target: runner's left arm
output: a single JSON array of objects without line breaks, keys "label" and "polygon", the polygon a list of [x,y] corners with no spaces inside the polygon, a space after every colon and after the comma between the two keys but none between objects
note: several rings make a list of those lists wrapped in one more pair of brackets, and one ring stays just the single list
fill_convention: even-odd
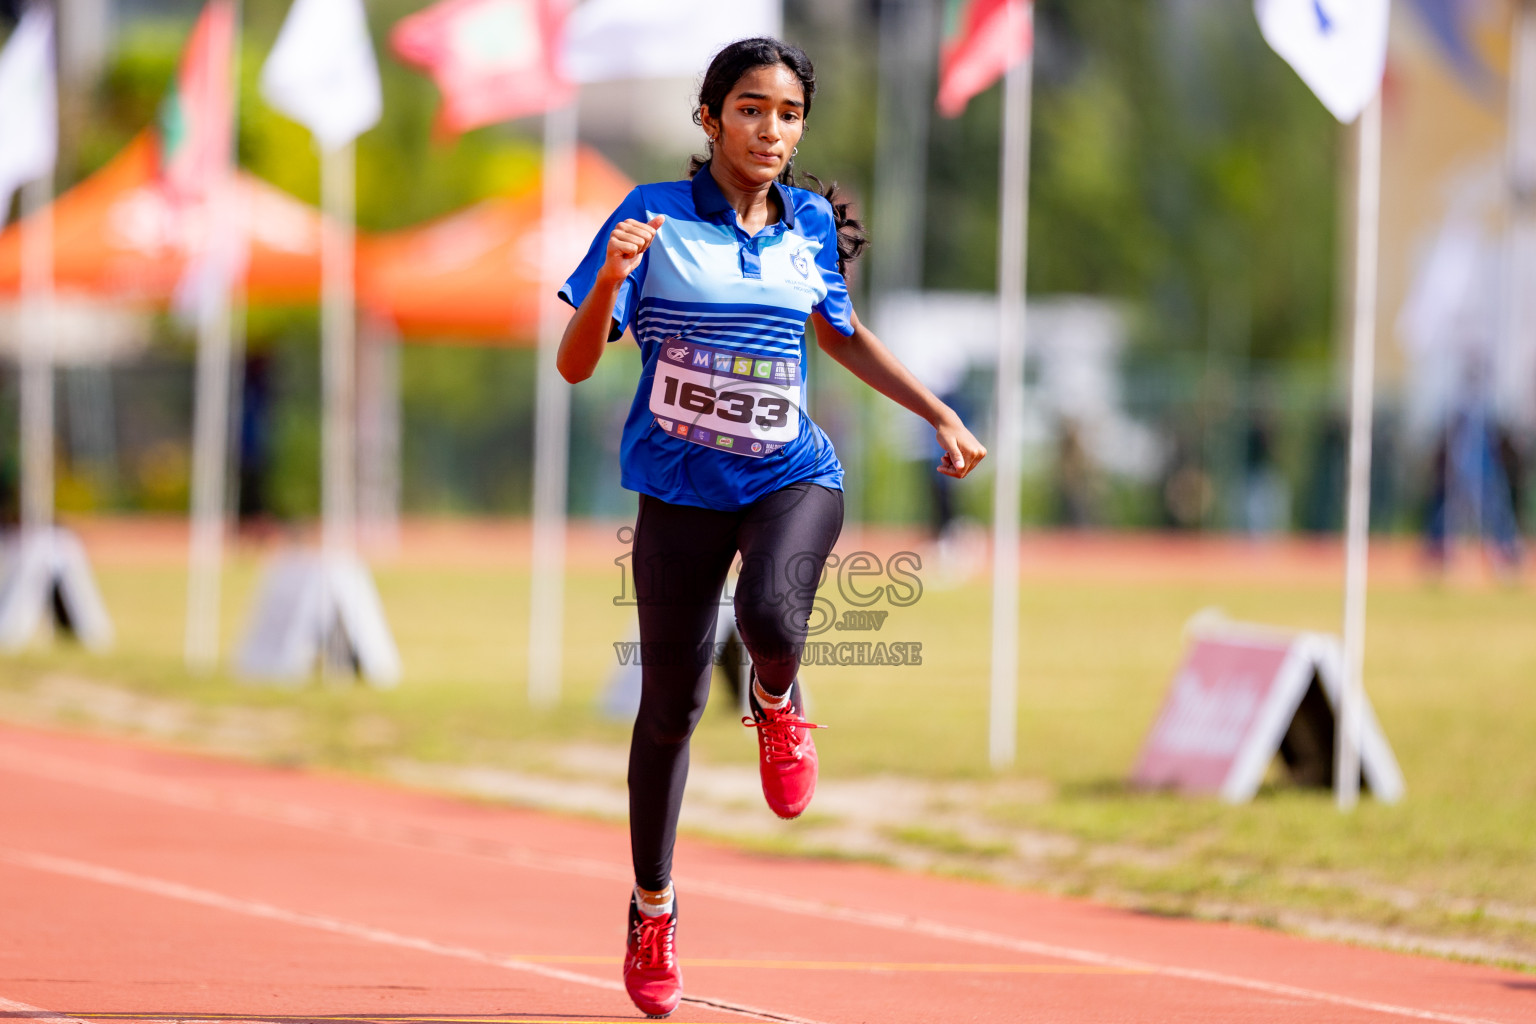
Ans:
[{"label": "runner's left arm", "polygon": [[926,420],[934,427],[937,439],[945,454],[937,470],[949,476],[963,478],[986,456],[987,450],[964,425],[957,413],[937,397],[900,362],[869,328],[863,325],[855,314],[851,314],[853,333],[846,337],[819,313],[812,313],[812,321],[819,347],[869,386]]}]

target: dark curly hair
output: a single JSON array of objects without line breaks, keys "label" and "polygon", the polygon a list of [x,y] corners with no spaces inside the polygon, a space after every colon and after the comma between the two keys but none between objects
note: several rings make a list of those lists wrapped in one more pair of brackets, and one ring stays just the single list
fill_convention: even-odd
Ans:
[{"label": "dark curly hair", "polygon": [[[782,64],[800,80],[804,94],[804,116],[807,127],[816,88],[815,69],[805,52],[795,46],[767,36],[734,41],[716,54],[704,75],[693,114],[694,123],[702,126],[702,114],[705,109],[719,118],[727,96],[745,74],[758,68]],[[832,205],[836,225],[839,272],[846,274],[847,266],[858,258],[868,243],[862,223],[857,217],[851,200],[836,183],[826,185],[812,173],[795,171],[791,158],[777,180],[787,186],[797,186],[803,177]],[[695,155],[689,159],[688,177],[692,178],[708,163],[708,157]]]}]

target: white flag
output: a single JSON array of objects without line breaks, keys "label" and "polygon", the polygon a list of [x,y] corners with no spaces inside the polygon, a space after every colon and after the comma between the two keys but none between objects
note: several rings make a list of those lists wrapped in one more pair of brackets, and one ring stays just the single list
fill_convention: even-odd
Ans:
[{"label": "white flag", "polygon": [[382,96],[378,68],[368,31],[362,0],[295,0],[261,73],[262,96],[275,108],[310,129],[325,152],[340,149],[377,123],[382,113]]},{"label": "white flag", "polygon": [[54,64],[54,30],[51,10],[43,4],[32,4],[27,9],[0,56],[0,223],[4,222],[13,193],[23,184],[50,175],[57,159],[58,122]]},{"label": "white flag", "polygon": [[584,83],[624,79],[698,76],[721,47],[740,38],[777,35],[781,26],[781,0],[589,0],[575,8],[568,18],[565,51],[565,70],[571,80]]},{"label": "white flag", "polygon": [[1354,121],[1378,93],[1385,68],[1391,0],[1255,0],[1255,8],[1263,35],[1272,48],[1286,60],[1335,117],[1346,124]]}]

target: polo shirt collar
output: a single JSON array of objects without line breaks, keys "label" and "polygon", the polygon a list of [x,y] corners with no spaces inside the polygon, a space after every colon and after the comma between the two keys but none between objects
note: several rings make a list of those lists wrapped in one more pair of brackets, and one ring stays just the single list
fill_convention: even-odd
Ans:
[{"label": "polo shirt collar", "polygon": [[[710,172],[710,164],[706,163],[694,175],[691,182],[692,196],[696,212],[702,218],[710,218],[719,215],[732,208]],[[782,211],[782,222],[787,229],[794,229],[794,218],[792,200],[787,188],[776,180],[771,186],[778,196]]]}]

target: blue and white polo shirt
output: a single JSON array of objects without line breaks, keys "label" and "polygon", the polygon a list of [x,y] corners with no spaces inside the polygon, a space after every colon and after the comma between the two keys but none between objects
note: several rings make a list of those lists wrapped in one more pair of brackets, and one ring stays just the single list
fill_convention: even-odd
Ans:
[{"label": "blue and white polo shirt", "polygon": [[643,185],[633,189],[596,235],[587,254],[559,293],[571,306],[579,306],[595,284],[613,227],[626,218],[646,222],[661,214],[666,219],[655,240],[617,292],[610,342],[632,327],[644,361],[638,389],[623,429],[621,448],[622,486],[673,503],[725,510],[738,510],[781,488],[806,481],[841,490],[844,472],[826,434],[800,410],[798,434],[759,458],[674,436],[672,423],[653,412],[653,385],[665,341],[675,355],[681,343],[702,361],[705,352],[726,364],[732,356],[761,368],[758,375],[791,373],[798,377],[804,406],[807,316],[814,310],[846,336],[853,334],[852,309],[844,279],[838,269],[835,218],[829,202],[815,192],[774,184],[783,212],[782,219],[749,237],[706,166],[690,180]]}]

